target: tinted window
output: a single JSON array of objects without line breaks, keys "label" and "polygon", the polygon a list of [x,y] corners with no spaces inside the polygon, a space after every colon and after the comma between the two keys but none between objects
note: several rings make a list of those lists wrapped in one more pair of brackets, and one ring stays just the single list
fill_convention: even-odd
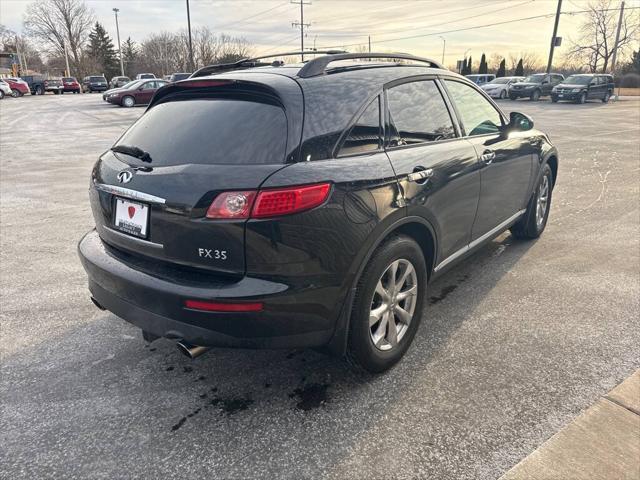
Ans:
[{"label": "tinted window", "polygon": [[468,85],[454,81],[446,80],[447,87],[460,115],[467,135],[471,136],[480,135],[498,132],[502,124],[501,115],[483,95]]},{"label": "tinted window", "polygon": [[93,82],[106,82],[106,79],[103,77],[96,76],[92,76],[91,78],[90,76],[90,81]]},{"label": "tinted window", "polygon": [[[148,152],[153,160],[151,166],[179,165],[187,163],[202,164],[284,164],[287,133],[287,125],[284,111],[279,107],[267,104],[231,99],[190,99],[157,104],[146,113],[120,138],[117,144],[136,146]],[[137,162],[132,157],[128,162]]]},{"label": "tinted window", "polygon": [[380,116],[379,100],[377,96],[367,107],[349,133],[344,142],[339,154],[344,155],[363,153],[378,150],[382,143],[381,139]]},{"label": "tinted window", "polygon": [[455,131],[448,111],[441,94],[434,81],[420,81],[403,84],[389,89],[387,95],[390,120],[391,136],[392,145],[404,145],[441,140],[455,137]]}]

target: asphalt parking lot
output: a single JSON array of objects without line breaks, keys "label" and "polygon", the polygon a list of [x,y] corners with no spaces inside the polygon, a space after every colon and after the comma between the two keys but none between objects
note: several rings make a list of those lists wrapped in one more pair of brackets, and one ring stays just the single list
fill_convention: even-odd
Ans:
[{"label": "asphalt parking lot", "polygon": [[76,243],[93,225],[87,192],[92,163],[145,109],[107,106],[98,94],[10,98],[0,102],[1,378],[0,444],[5,478],[363,478],[425,478],[492,479],[501,475],[640,366],[640,99],[582,105],[502,101],[503,108],[531,114],[537,127],[547,132],[560,151],[559,177],[547,230],[537,242],[522,243],[505,234],[430,286],[428,307],[416,340],[401,364],[381,376],[362,376],[349,371],[343,362],[312,351],[213,350],[192,362],[180,354],[172,343],[163,339],[146,346],[138,330],[107,312],[98,311],[89,300],[85,274],[76,255]]}]

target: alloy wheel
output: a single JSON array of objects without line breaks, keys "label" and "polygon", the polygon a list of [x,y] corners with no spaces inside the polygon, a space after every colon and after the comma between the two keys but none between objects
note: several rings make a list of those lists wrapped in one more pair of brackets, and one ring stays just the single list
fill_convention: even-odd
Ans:
[{"label": "alloy wheel", "polygon": [[417,302],[418,280],[416,269],[410,261],[405,259],[399,259],[393,261],[385,270],[377,282],[370,309],[369,320],[369,329],[372,342],[379,350],[388,351],[397,346],[407,332],[411,323]]},{"label": "alloy wheel", "polygon": [[550,184],[548,175],[544,175],[541,181],[538,191],[536,209],[536,224],[539,229],[544,222],[548,206],[549,194],[549,188]]}]

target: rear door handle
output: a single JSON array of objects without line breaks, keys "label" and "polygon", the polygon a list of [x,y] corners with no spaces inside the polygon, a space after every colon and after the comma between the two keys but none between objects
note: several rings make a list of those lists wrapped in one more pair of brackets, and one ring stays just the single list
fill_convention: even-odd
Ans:
[{"label": "rear door handle", "polygon": [[409,182],[424,183],[428,179],[433,176],[433,169],[424,169],[421,167],[416,167],[413,173],[408,174],[407,179]]},{"label": "rear door handle", "polygon": [[482,154],[480,158],[483,163],[487,165],[491,164],[495,158],[496,156],[495,152],[494,152],[490,150],[485,150],[483,154]]}]

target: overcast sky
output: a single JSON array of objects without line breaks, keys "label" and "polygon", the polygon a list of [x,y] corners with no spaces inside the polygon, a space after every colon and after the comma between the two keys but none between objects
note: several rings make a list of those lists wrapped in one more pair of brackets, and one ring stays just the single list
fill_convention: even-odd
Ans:
[{"label": "overcast sky", "polygon": [[[370,34],[373,51],[401,51],[441,59],[444,37],[446,41],[446,64],[452,64],[468,50],[477,61],[482,53],[517,54],[524,51],[534,51],[546,59],[557,4],[555,0],[313,0],[310,5],[304,5],[305,23],[311,23],[305,42],[311,48],[315,42],[317,48],[346,46],[350,50],[356,50],[358,44],[365,45]],[[299,33],[290,24],[299,20],[300,8],[286,0],[190,0],[192,27],[207,25],[215,31],[244,37],[254,44],[254,54],[292,50],[299,47]],[[115,23],[112,8],[119,7],[121,39],[129,37],[140,43],[150,33],[165,30],[174,31],[186,27],[185,0],[86,0],[115,42]],[[0,23],[20,33],[28,0],[0,0]],[[575,36],[584,14],[561,16],[559,35],[567,39]],[[563,11],[568,12],[586,9],[589,0],[564,0]],[[546,14],[550,16],[480,28],[476,27]],[[627,6],[640,6],[640,0],[627,0]],[[615,0],[612,6],[617,7],[619,2]]]}]

